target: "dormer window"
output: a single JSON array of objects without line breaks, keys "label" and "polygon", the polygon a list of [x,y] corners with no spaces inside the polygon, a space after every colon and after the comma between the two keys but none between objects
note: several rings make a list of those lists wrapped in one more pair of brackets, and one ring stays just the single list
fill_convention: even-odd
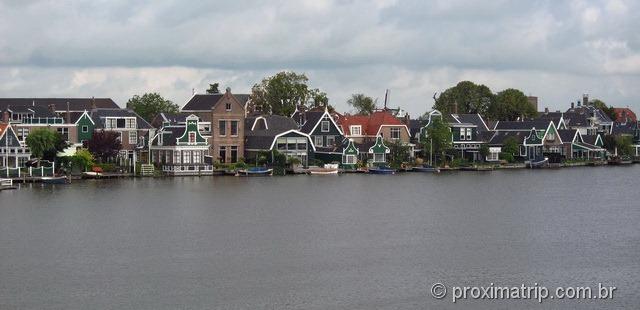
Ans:
[{"label": "dormer window", "polygon": [[363,134],[362,133],[361,129],[362,129],[361,125],[353,125],[349,127],[351,128],[350,129],[351,135],[355,136],[359,136]]}]

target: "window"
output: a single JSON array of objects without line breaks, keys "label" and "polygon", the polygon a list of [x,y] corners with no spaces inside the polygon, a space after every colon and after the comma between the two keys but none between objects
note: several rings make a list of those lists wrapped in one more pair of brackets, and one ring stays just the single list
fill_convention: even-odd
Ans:
[{"label": "window", "polygon": [[325,146],[333,146],[335,143],[335,136],[327,136],[327,145]]},{"label": "window", "polygon": [[226,136],[226,121],[224,120],[219,120],[219,136]]},{"label": "window", "polygon": [[390,138],[395,140],[400,139],[400,128],[391,128],[390,131]]},{"label": "window", "polygon": [[179,151],[174,151],[174,159],[173,163],[176,164],[180,164],[181,162],[181,152]]},{"label": "window", "polygon": [[231,121],[231,136],[238,136],[238,121],[234,120],[235,121]]},{"label": "window", "polygon": [[361,126],[359,125],[353,125],[349,127],[351,128],[350,129],[351,135],[356,136],[360,136],[362,134],[361,131]]},{"label": "window", "polygon": [[126,118],[126,128],[137,128],[136,123],[136,119],[132,118],[128,118],[127,120]]},{"label": "window", "polygon": [[319,146],[322,147],[323,145],[323,136],[314,136],[314,142],[315,146]]},{"label": "window", "polygon": [[231,103],[229,102],[227,102],[225,107],[226,109],[226,111],[231,111],[232,109]]},{"label": "window", "polygon": [[196,133],[194,132],[189,132],[189,140],[188,140],[190,144],[195,144],[196,142]]},{"label": "window", "polygon": [[137,144],[137,132],[135,131],[129,131],[128,135],[129,143],[130,144]]},{"label": "window", "polygon": [[468,140],[472,140],[472,128],[467,128],[466,131],[466,139]]},{"label": "window", "polygon": [[105,125],[106,129],[118,128],[117,127],[117,119],[112,118],[108,118],[106,119],[106,123]]},{"label": "window", "polygon": [[357,162],[356,156],[354,155],[345,155],[344,163],[347,164],[356,164]]},{"label": "window", "polygon": [[234,163],[238,161],[238,146],[231,146],[230,149],[230,162]]},{"label": "window", "polygon": [[463,128],[459,128],[460,132],[460,140],[465,140],[465,129]]},{"label": "window", "polygon": [[126,123],[125,119],[119,118],[121,119],[116,119],[116,128],[126,128]]},{"label": "window", "polygon": [[224,146],[220,146],[219,149],[219,159],[220,163],[225,163],[226,161],[226,147]]},{"label": "window", "polygon": [[165,162],[168,163],[170,162],[171,158],[171,151],[166,151],[165,154]]},{"label": "window", "polygon": [[81,128],[81,132],[84,133],[88,133],[89,130],[87,125],[83,125]]},{"label": "window", "polygon": [[182,151],[183,162],[184,164],[188,164],[191,163],[191,151]]},{"label": "window", "polygon": [[64,140],[69,140],[69,136],[68,135],[69,131],[68,128],[64,127],[62,128],[57,128],[58,133],[59,133],[63,136]]},{"label": "window", "polygon": [[489,153],[489,154],[486,158],[487,161],[498,161],[499,157],[499,153],[497,153],[491,152],[493,153]]},{"label": "window", "polygon": [[330,126],[328,125],[330,125],[328,120],[323,120],[321,123],[321,131],[324,132],[329,132],[330,128]]},{"label": "window", "polygon": [[27,128],[17,128],[17,137],[20,141],[24,142],[29,133],[29,129]]},{"label": "window", "polygon": [[385,154],[383,153],[374,153],[373,160],[373,162],[379,163],[380,162],[385,162]]},{"label": "window", "polygon": [[193,163],[196,164],[202,163],[201,160],[201,151],[200,151],[197,150],[192,152],[193,156]]}]

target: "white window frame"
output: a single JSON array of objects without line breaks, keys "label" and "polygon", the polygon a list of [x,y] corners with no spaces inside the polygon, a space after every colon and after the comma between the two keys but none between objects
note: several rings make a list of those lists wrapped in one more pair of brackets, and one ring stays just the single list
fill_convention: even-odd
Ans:
[{"label": "white window frame", "polygon": [[[237,120],[230,120],[229,123],[229,133],[230,137],[238,137],[240,128],[239,130],[240,122]],[[237,124],[236,125],[236,131],[234,135],[233,131],[233,123]]]},{"label": "white window frame", "polygon": [[[373,156],[373,162],[375,163],[379,163],[386,162],[386,158],[385,153],[374,153]],[[377,158],[377,157],[381,157],[382,158]],[[380,159],[382,160],[379,160]]]},{"label": "white window frame", "polygon": [[361,136],[362,134],[362,126],[360,125],[351,125],[350,127],[350,131],[352,136]]},{"label": "white window frame", "polygon": [[472,128],[466,128],[466,140],[470,141],[471,139],[472,141]]},{"label": "white window frame", "polygon": [[87,125],[82,125],[81,130],[82,133],[88,133],[89,130]]},{"label": "white window frame", "polygon": [[[393,140],[399,140],[401,136],[401,132],[400,128],[395,127],[391,127],[393,128],[390,128],[390,138]],[[397,134],[397,137],[394,137],[394,132],[396,136]]]},{"label": "white window frame", "polygon": [[184,164],[190,164],[191,162],[191,151],[190,151],[184,150],[186,151],[182,151],[182,159]]},{"label": "white window frame", "polygon": [[323,142],[323,136],[314,136],[314,142],[315,146],[317,146],[322,147],[324,143]]},{"label": "white window frame", "polygon": [[125,128],[132,129],[138,128],[137,127],[136,120],[135,118],[126,118],[125,121]]},{"label": "white window frame", "polygon": [[335,143],[335,136],[329,135],[327,136],[326,137],[326,146],[333,146]]},{"label": "white window frame", "polygon": [[348,154],[346,155],[345,156],[345,164],[356,164],[357,162],[357,156],[352,154]]},{"label": "white window frame", "polygon": [[128,138],[129,144],[136,145],[138,141],[137,133],[136,131],[129,131],[128,134]]},{"label": "white window frame", "polygon": [[459,130],[460,136],[460,140],[462,141],[466,140],[465,129],[466,128],[460,128]]},{"label": "white window frame", "polygon": [[329,132],[330,130],[330,121],[326,120],[322,120],[324,121],[321,121],[321,132]]}]

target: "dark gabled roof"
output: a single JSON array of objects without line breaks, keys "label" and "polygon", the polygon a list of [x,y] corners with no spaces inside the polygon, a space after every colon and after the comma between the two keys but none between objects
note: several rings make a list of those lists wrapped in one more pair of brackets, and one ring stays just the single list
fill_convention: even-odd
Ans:
[{"label": "dark gabled roof", "polygon": [[[186,125],[179,125],[175,126],[168,126],[163,128],[158,134],[162,134],[163,144],[162,146],[175,146],[178,138],[182,137],[186,129]],[[158,138],[155,138],[152,145],[158,145]]]},{"label": "dark gabled roof", "polygon": [[479,114],[451,114],[450,117],[452,118],[460,124],[472,124],[476,126],[479,132],[488,131],[489,129],[483,119]]},{"label": "dark gabled roof", "polygon": [[46,108],[50,105],[54,105],[56,111],[67,111],[67,101],[69,104],[69,110],[74,111],[78,111],[91,110],[93,107],[92,102],[95,102],[95,108],[121,108],[110,98],[0,98],[0,110],[6,110],[7,106],[38,106]]},{"label": "dark gabled roof", "polygon": [[89,114],[95,123],[97,128],[104,128],[104,122],[103,118],[108,117],[136,117],[137,121],[137,125],[138,129],[149,129],[153,127],[145,120],[132,110],[128,109],[117,109],[98,109],[92,110]]},{"label": "dark gabled roof", "polygon": [[32,113],[34,117],[42,117],[40,118],[49,117],[57,117],[48,107],[36,105],[37,106],[27,105],[11,105],[6,108],[5,111],[10,111],[14,113]]},{"label": "dark gabled roof", "polygon": [[633,122],[635,123],[614,123],[613,127],[612,128],[612,134],[617,135],[634,135],[635,131],[637,127],[637,123]]},{"label": "dark gabled roof", "polygon": [[487,145],[503,145],[506,140],[511,137],[516,139],[521,145],[526,137],[530,135],[530,130],[521,130],[519,131],[505,131],[497,132],[488,140]]},{"label": "dark gabled roof", "polygon": [[565,113],[557,111],[559,112],[548,112],[540,113],[537,118],[532,119],[535,121],[541,121],[545,120],[548,121],[552,121],[557,128],[560,124],[560,120],[564,118],[564,114]]},{"label": "dark gabled roof", "polygon": [[299,130],[305,133],[310,134],[313,129],[316,125],[321,119],[324,114],[324,111],[309,111],[305,112],[305,122]]},{"label": "dark gabled roof", "polygon": [[[292,118],[278,115],[267,115],[263,116],[251,117],[245,119],[245,136],[246,138],[245,149],[269,149],[276,135],[277,135],[290,130],[298,130],[298,125]],[[262,118],[266,121],[267,129],[263,128],[260,126],[256,126],[252,131],[252,126],[257,118]],[[262,120],[258,121],[262,123]]]},{"label": "dark gabled roof", "polygon": [[419,133],[421,129],[429,123],[429,119],[418,119],[416,120],[411,120],[410,119],[408,128],[409,127],[411,138],[414,138]]},{"label": "dark gabled roof", "polygon": [[571,143],[573,140],[576,134],[577,130],[575,129],[567,129],[565,130],[557,130],[559,136],[563,143]]},{"label": "dark gabled roof", "polygon": [[581,135],[581,137],[584,142],[585,143],[595,145],[598,135]]},{"label": "dark gabled roof", "polygon": [[[196,94],[182,107],[181,111],[210,111],[224,95],[224,93],[218,93],[216,94]],[[232,94],[238,101],[238,102],[244,106],[251,96],[247,94]]]},{"label": "dark gabled roof", "polygon": [[582,127],[589,126],[589,122],[588,118],[590,117],[589,115],[585,113],[578,112],[572,111],[574,112],[568,112],[564,114],[565,124],[569,127]]},{"label": "dark gabled roof", "polygon": [[528,121],[499,121],[496,125],[495,130],[526,130],[530,131],[531,129],[535,128],[539,130],[543,130],[547,129],[551,121],[549,120],[530,120]]}]

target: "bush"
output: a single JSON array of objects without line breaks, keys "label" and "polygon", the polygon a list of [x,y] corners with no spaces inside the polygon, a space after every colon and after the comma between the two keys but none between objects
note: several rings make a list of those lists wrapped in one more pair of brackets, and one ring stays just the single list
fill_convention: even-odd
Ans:
[{"label": "bush", "polygon": [[96,166],[100,167],[104,172],[115,172],[119,169],[118,168],[115,164],[107,163],[99,163],[94,166]]}]

